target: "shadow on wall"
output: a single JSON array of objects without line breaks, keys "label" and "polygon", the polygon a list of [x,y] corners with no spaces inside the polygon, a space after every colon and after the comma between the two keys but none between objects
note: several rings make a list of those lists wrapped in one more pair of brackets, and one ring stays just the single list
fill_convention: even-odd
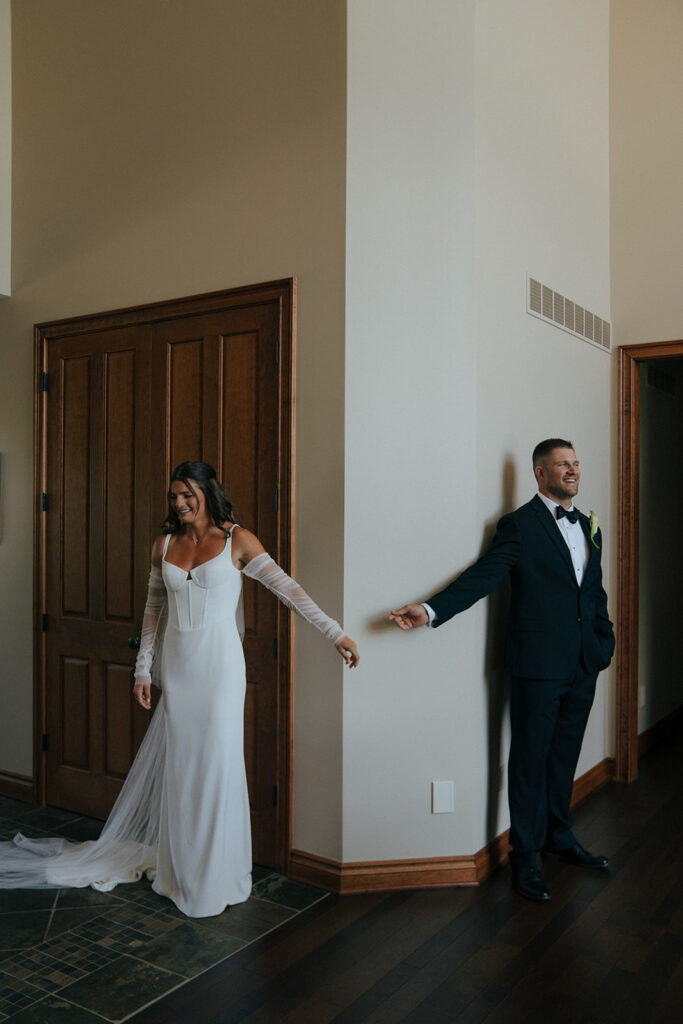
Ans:
[{"label": "shadow on wall", "polygon": [[[488,597],[484,672],[487,690],[487,786],[486,833],[488,843],[499,834],[498,818],[501,778],[503,725],[509,701],[509,682],[504,665],[505,635],[510,596],[509,576]],[[501,506],[499,515],[487,522],[484,528],[481,553],[488,550],[495,534],[497,523],[500,517],[514,510],[516,502],[517,469],[512,457],[508,455],[504,460],[501,482]]]}]

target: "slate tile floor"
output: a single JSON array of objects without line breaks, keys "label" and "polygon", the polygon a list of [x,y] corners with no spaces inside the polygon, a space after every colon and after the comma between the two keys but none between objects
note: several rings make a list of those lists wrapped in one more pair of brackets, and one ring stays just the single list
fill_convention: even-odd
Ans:
[{"label": "slate tile floor", "polygon": [[[198,920],[186,918],[170,901],[155,894],[146,880],[121,886],[106,894],[89,889],[31,890],[0,890],[0,1020],[20,1024],[99,1024],[122,1021],[327,896],[325,891],[291,881],[267,869],[254,867],[252,897],[244,904],[229,909],[220,916]],[[17,830],[28,836],[61,835],[80,840],[96,838],[103,823],[53,808],[43,808],[0,796],[0,840],[12,839]]]}]

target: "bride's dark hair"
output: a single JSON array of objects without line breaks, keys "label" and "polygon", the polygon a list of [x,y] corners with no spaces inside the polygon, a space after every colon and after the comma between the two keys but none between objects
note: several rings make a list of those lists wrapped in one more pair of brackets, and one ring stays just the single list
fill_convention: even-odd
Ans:
[{"label": "bride's dark hair", "polygon": [[[176,466],[171,475],[170,483],[181,481],[196,497],[196,492],[190,481],[196,482],[204,495],[208,512],[216,526],[224,530],[223,523],[227,521],[233,523],[232,505],[225,493],[223,487],[217,479],[215,469],[207,463],[197,461],[185,461]],[[167,515],[163,528],[163,533],[175,533],[180,531],[182,525],[178,516],[171,504],[169,491],[169,497]]]}]

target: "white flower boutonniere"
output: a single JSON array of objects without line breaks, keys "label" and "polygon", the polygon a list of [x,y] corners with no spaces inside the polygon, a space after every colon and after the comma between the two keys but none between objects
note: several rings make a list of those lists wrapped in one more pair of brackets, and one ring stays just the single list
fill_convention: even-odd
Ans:
[{"label": "white flower boutonniere", "polygon": [[590,516],[590,538],[593,545],[598,550],[600,545],[596,542],[595,537],[600,526],[599,520],[596,514],[591,510],[589,514]]}]

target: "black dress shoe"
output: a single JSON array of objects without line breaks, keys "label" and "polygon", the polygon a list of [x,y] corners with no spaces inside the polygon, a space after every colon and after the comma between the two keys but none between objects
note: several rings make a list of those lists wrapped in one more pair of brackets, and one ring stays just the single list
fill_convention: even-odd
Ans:
[{"label": "black dress shoe", "polygon": [[551,898],[541,871],[537,864],[533,863],[512,868],[513,880],[513,886],[518,893],[528,899],[536,901],[546,901]]},{"label": "black dress shoe", "polygon": [[544,852],[555,856],[562,860],[578,866],[593,868],[607,868],[609,862],[605,856],[593,854],[583,848],[579,843],[575,845],[558,850],[544,850]]}]

